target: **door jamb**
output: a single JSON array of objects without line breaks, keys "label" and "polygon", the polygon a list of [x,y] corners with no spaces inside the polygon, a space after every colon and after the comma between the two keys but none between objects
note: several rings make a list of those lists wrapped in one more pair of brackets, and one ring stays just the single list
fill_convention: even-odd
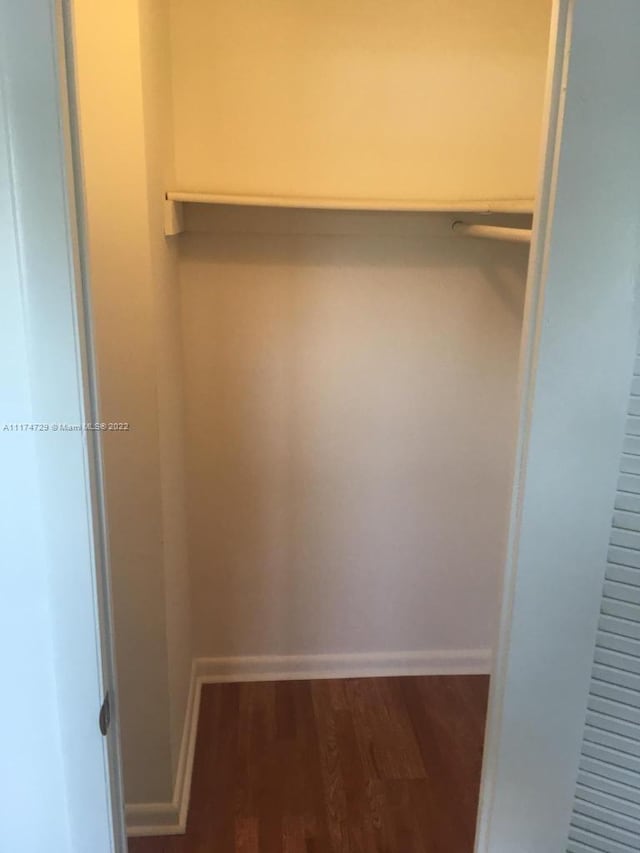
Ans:
[{"label": "door jamb", "polygon": [[[77,112],[70,0],[56,0],[55,13],[58,65],[57,69],[61,128],[66,152],[66,169],[67,203],[76,282],[75,294],[83,378],[84,409],[90,422],[100,422],[97,372],[92,327],[88,256],[81,177],[82,170]],[[95,551],[95,584],[103,682],[105,695],[109,694],[110,722],[106,740],[114,847],[114,853],[127,853],[127,841],[124,811],[124,790],[118,705],[118,681],[114,638],[107,511],[105,497],[102,445],[100,432],[87,431],[88,476],[91,501],[89,509],[92,522]],[[100,709],[95,709],[97,726]]]}]

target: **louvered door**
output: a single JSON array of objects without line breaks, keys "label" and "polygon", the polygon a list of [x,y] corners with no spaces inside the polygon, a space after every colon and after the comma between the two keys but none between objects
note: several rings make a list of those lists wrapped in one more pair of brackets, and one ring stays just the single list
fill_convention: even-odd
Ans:
[{"label": "louvered door", "polygon": [[610,538],[610,543],[579,772],[567,853],[626,853],[640,850],[640,355],[636,360]]}]

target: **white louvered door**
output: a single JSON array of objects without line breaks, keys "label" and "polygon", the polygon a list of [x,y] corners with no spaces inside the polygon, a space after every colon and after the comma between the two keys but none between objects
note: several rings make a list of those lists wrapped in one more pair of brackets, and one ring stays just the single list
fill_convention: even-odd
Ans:
[{"label": "white louvered door", "polygon": [[626,853],[640,850],[640,354],[636,359],[612,522],[606,570],[577,784],[567,853]]}]

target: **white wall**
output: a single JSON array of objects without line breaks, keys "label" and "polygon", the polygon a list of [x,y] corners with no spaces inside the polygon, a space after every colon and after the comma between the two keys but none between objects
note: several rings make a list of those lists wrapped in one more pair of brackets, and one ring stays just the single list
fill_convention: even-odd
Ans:
[{"label": "white wall", "polygon": [[[122,849],[119,816],[112,822],[106,743],[98,727],[98,714],[109,679],[108,660],[103,678],[97,607],[98,569],[91,508],[89,432],[53,429],[59,423],[77,426],[87,421],[85,357],[81,284],[76,262],[72,194],[68,178],[61,44],[56,5],[37,2],[15,3],[0,3],[0,237],[2,374],[0,456],[2,475],[0,550],[0,647],[2,651],[3,699],[0,720],[3,780],[0,784],[1,850],[40,853],[44,850],[107,853]],[[38,430],[15,433],[10,424],[38,424]]]},{"label": "white wall", "polygon": [[[36,433],[0,432],[0,463],[3,472],[0,494],[0,659],[5,685],[12,685],[12,701],[0,703],[0,725],[3,766],[10,768],[1,785],[0,807],[3,841],[15,849],[38,853],[47,845],[62,852],[71,849],[65,796],[64,773],[58,715],[48,578],[40,514],[29,509],[40,500],[37,478]],[[0,266],[3,284],[0,290],[0,417],[3,427],[6,423],[31,421],[33,416],[29,384],[28,345],[25,308],[21,285],[9,167],[5,103],[0,100]],[[38,809],[32,795],[44,784],[49,795],[41,799]],[[0,10],[6,21],[4,5]]]},{"label": "white wall", "polygon": [[492,645],[499,602],[499,579],[511,479],[516,375],[527,253],[523,247],[438,236],[449,227],[425,218],[312,215],[304,234],[287,235],[293,214],[246,213],[244,228],[265,233],[225,233],[243,228],[242,215],[232,209],[227,216],[196,211],[189,227],[212,229],[212,233],[187,233],[181,239],[180,267],[185,358],[190,537],[196,655],[215,656],[273,654],[484,649]]}]

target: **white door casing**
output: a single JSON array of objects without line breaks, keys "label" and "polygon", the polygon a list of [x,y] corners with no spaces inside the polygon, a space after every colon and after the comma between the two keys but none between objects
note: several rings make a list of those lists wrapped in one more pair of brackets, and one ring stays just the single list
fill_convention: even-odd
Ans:
[{"label": "white door casing", "polygon": [[476,853],[558,853],[566,848],[587,700],[612,513],[638,327],[637,289],[640,258],[640,4],[637,0],[555,0],[547,106],[546,146],[531,254],[520,375],[520,425],[498,654],[491,692]]},{"label": "white door casing", "polygon": [[[11,691],[8,756],[15,755],[15,772],[2,806],[7,810],[0,850],[34,853],[50,848],[58,853],[125,853],[126,844],[123,827],[117,732],[117,700],[111,651],[98,435],[84,426],[96,420],[90,338],[75,206],[62,2],[0,0],[0,55],[2,87],[2,269],[2,316],[7,328],[0,443],[4,464],[2,490],[8,535],[2,539],[2,562],[11,570],[4,574],[0,622],[14,627],[7,649],[20,676]],[[98,715],[105,691],[110,690],[113,724],[106,740],[99,731]],[[29,749],[31,738],[42,739],[39,751]],[[22,616],[11,619],[22,604]]]}]

